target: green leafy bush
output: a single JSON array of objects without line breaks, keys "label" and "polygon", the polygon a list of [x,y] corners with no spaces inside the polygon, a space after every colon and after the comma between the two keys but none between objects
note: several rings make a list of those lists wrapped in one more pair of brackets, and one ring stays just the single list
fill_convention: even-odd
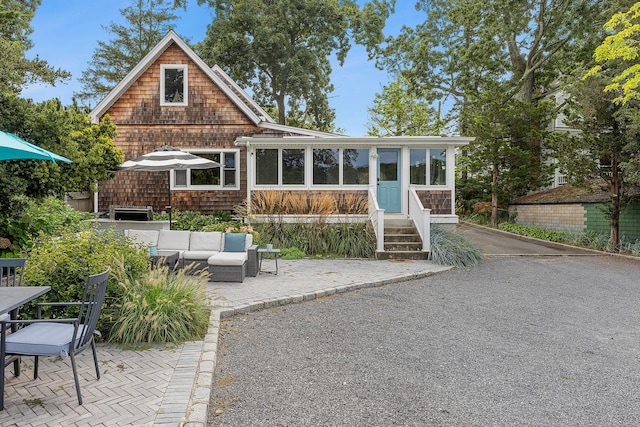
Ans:
[{"label": "green leafy bush", "polygon": [[305,257],[305,253],[299,249],[295,247],[290,247],[292,248],[282,248],[281,251],[281,255],[282,259],[292,260],[297,259],[301,259]]},{"label": "green leafy bush", "polygon": [[[115,231],[100,231],[91,228],[78,232],[71,230],[62,231],[58,237],[41,237],[27,255],[27,262],[23,279],[30,285],[51,285],[51,291],[44,295],[40,300],[51,301],[76,301],[80,299],[88,276],[101,272],[110,266],[112,273],[109,279],[105,303],[98,329],[104,334],[109,333],[112,309],[118,302],[121,297],[121,290],[117,283],[116,277],[122,277],[125,272],[130,276],[137,278],[144,274],[149,268],[149,256],[148,251],[130,243],[122,234]],[[34,307],[28,315],[35,316]]]},{"label": "green leafy bush", "polygon": [[[203,231],[208,227],[221,223],[226,223],[232,220],[230,212],[216,211],[209,215],[205,215],[194,211],[185,211],[183,212],[177,211],[172,212],[172,229],[176,230],[197,231]],[[168,214],[154,213],[154,220],[168,220],[169,218]]]},{"label": "green leafy bush", "polygon": [[124,275],[118,280],[122,297],[118,305],[110,335],[110,340],[126,344],[151,343],[180,343],[201,338],[207,329],[209,321],[209,313],[205,288],[207,281],[205,273],[188,276],[182,270],[170,273],[167,267],[151,268],[145,275],[137,279]]},{"label": "green leafy bush", "polygon": [[499,227],[501,230],[525,236],[553,242],[566,242],[568,239],[567,233],[558,231],[548,230],[516,224],[511,222],[500,223]]},{"label": "green leafy bush", "polygon": [[479,249],[477,248],[462,234],[450,231],[436,225],[432,225],[431,230],[431,258],[434,263],[442,265],[449,265],[459,267],[471,266],[479,263],[482,259],[482,255]]},{"label": "green leafy bush", "polygon": [[67,229],[78,231],[86,226],[84,221],[91,217],[90,214],[78,212],[63,201],[54,197],[48,197],[41,199],[36,199],[25,196],[16,196],[11,199],[7,215],[4,220],[4,229],[16,248],[25,250],[30,248],[39,235],[50,236],[55,236],[60,230]]}]

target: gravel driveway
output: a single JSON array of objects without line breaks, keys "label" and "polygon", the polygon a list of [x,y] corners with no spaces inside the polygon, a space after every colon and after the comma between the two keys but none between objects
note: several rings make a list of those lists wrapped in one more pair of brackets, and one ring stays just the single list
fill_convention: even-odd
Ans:
[{"label": "gravel driveway", "polygon": [[490,258],[474,268],[452,270],[419,280],[385,286],[226,319],[222,327],[209,421],[211,426],[505,426],[640,426],[640,262],[607,256]]}]

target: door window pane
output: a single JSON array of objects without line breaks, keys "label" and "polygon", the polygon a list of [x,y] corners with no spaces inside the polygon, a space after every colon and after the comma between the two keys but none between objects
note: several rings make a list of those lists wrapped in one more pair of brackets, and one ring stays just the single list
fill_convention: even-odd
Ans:
[{"label": "door window pane", "polygon": [[369,149],[343,149],[343,184],[360,184],[367,185],[369,182]]},{"label": "door window pane", "polygon": [[335,185],[339,184],[339,149],[313,149],[313,185]]},{"label": "door window pane", "polygon": [[430,149],[430,185],[446,185],[446,149]]},{"label": "door window pane", "polygon": [[426,149],[410,149],[410,183],[414,185],[426,185]]},{"label": "door window pane", "polygon": [[304,185],[304,149],[282,149],[282,185]]},{"label": "door window pane", "polygon": [[398,181],[398,153],[395,151],[379,151],[379,158],[380,180],[383,181]]},{"label": "door window pane", "polygon": [[278,185],[278,149],[257,149],[255,153],[256,157],[256,185]]}]

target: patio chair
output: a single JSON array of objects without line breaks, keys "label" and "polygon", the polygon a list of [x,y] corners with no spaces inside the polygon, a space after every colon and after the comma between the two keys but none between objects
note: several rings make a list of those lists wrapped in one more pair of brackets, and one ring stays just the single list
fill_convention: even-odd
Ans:
[{"label": "patio chair", "polygon": [[[4,287],[17,286],[21,286],[22,284],[24,268],[27,260],[23,258],[2,258],[0,261],[0,286]],[[20,360],[18,356],[10,356],[3,359],[4,364],[3,368],[7,366],[13,362],[14,366],[14,376],[20,376]],[[0,314],[0,321],[10,320],[10,313]],[[17,329],[17,325],[6,325],[5,327],[10,327],[14,333]]]},{"label": "patio chair", "polygon": [[[75,360],[75,356],[90,346],[92,350],[97,379],[101,379],[93,334],[98,333],[95,329],[104,303],[108,277],[110,268],[105,271],[88,277],[82,300],[77,302],[46,302],[37,304],[37,319],[29,320],[14,320],[6,321],[7,324],[24,324],[28,325],[11,334],[7,334],[5,327],[0,328],[1,335],[0,344],[0,359],[8,355],[34,356],[34,380],[38,377],[39,356],[70,356],[79,406],[82,405],[82,399]],[[41,319],[41,306],[68,307],[73,306],[78,307],[79,312],[76,318]],[[4,368],[0,372],[0,410],[4,410]]]}]

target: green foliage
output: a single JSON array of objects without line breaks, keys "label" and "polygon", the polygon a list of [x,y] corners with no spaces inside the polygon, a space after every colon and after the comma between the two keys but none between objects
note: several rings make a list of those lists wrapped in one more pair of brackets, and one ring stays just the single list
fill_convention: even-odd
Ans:
[{"label": "green foliage", "polygon": [[102,99],[124,78],[165,35],[172,26],[172,22],[176,19],[169,6],[165,6],[166,0],[139,0],[119,12],[126,21],[127,25],[119,24],[112,22],[103,29],[115,38],[108,41],[98,41],[98,46],[94,51],[91,61],[79,80],[82,85],[81,91],[73,95],[85,103]]},{"label": "green foliage", "polygon": [[[627,11],[615,13],[604,26],[608,31],[614,33],[607,36],[604,40],[595,50],[594,57],[598,64],[593,67],[584,75],[584,79],[599,74],[605,74],[606,68],[614,67],[616,74],[612,77],[608,78],[609,82],[604,89],[605,92],[612,92],[616,94],[614,101],[618,104],[625,104],[632,100],[640,98],[638,87],[640,83],[640,65],[637,60],[640,53],[638,42],[640,38],[640,2],[633,4]],[[621,61],[624,65],[623,70],[619,68]]]},{"label": "green foliage", "polygon": [[288,248],[284,248],[280,249],[281,251],[281,259],[292,260],[305,258],[306,254],[302,251],[296,247],[292,247]]},{"label": "green foliage", "polygon": [[442,265],[448,265],[458,267],[464,267],[476,265],[482,260],[482,253],[462,234],[450,231],[442,227],[436,225],[432,225],[431,230],[431,258],[434,263]]},{"label": "green foliage", "polygon": [[567,233],[558,231],[548,230],[516,224],[511,222],[500,223],[499,227],[501,230],[525,236],[553,242],[567,242]]},{"label": "green foliage", "polygon": [[71,73],[60,69],[56,69],[36,55],[34,59],[27,59],[24,54],[34,47],[29,37],[32,32],[31,22],[38,6],[40,6],[42,0],[3,0],[0,9],[0,53],[0,70],[2,70],[2,79],[0,79],[0,93],[5,94],[9,93],[18,94],[26,85],[36,83],[44,83],[54,85],[69,78]]},{"label": "green foliage", "polygon": [[201,338],[206,331],[209,323],[209,310],[207,306],[208,299],[205,290],[207,279],[204,273],[193,276],[187,276],[184,271],[171,272],[165,267],[149,269],[147,273],[136,279],[124,274],[119,280],[121,299],[116,307],[115,320],[110,333],[110,340],[124,344],[151,343],[180,343]]},{"label": "green foliage", "polygon": [[53,197],[47,197],[43,199],[32,199],[25,196],[15,196],[11,200],[6,213],[0,214],[0,233],[9,238],[17,249],[27,250],[31,248],[36,238],[46,236],[53,237],[63,230],[79,231],[83,226],[85,220],[92,216],[77,211],[63,201]]},{"label": "green foliage", "polygon": [[[190,211],[174,211],[172,214],[172,229],[178,230],[199,231],[221,231],[212,229],[224,227],[219,224],[228,224],[231,220],[231,215],[229,212],[221,211],[216,211],[209,215],[205,215],[198,212]],[[154,220],[168,220],[168,214],[153,213]]]},{"label": "green foliage", "polygon": [[[91,228],[80,231],[72,230],[59,231],[57,237],[44,237],[36,242],[27,254],[27,268],[25,269],[24,280],[29,285],[51,286],[51,290],[40,299],[47,301],[76,301],[80,299],[88,276],[101,272],[110,266],[112,273],[109,280],[105,305],[98,328],[106,336],[110,328],[113,307],[120,301],[121,290],[116,279],[126,274],[133,278],[138,278],[149,269],[149,255],[147,250],[133,244],[116,231],[101,231]],[[32,308],[30,315],[36,316]]]},{"label": "green foliage", "polygon": [[414,136],[429,135],[440,136],[445,124],[440,115],[440,111],[435,110],[427,99],[412,92],[406,78],[400,75],[397,80],[383,87],[381,93],[377,93],[373,101],[373,106],[368,111],[369,115],[368,134],[372,136]]},{"label": "green foliage", "polygon": [[11,132],[41,147],[71,159],[73,163],[65,164],[36,160],[16,160],[0,162],[0,210],[4,209],[12,196],[23,194],[32,197],[43,197],[51,195],[61,196],[68,191],[92,191],[96,180],[106,180],[123,160],[122,152],[115,147],[114,140],[116,133],[114,124],[107,118],[99,124],[92,124],[87,112],[80,109],[76,106],[63,107],[58,99],[35,104],[30,100],[25,100],[10,94],[0,94],[0,129]]},{"label": "green foliage", "polygon": [[287,223],[279,221],[271,221],[263,223],[256,223],[252,225],[260,236],[259,241],[263,243],[270,243],[279,248],[297,248],[308,256],[324,255],[354,258],[367,258],[372,257],[375,251],[375,239],[370,225],[362,223],[331,223],[321,222],[299,223]]},{"label": "green foliage", "polygon": [[[330,57],[335,53],[340,66],[344,62],[352,39],[361,44],[379,43],[383,37],[382,28],[391,8],[389,1],[381,0],[365,4],[361,10],[355,0],[280,0],[266,2],[262,0],[199,0],[215,9],[213,22],[209,25],[206,38],[196,48],[200,56],[210,65],[217,64],[228,72],[235,81],[252,89],[255,99],[263,105],[275,105],[279,124],[285,124],[287,117],[291,117],[299,125],[325,131],[333,129],[334,113],[329,107],[328,94],[334,90],[330,80],[331,68]],[[175,2],[186,5],[186,0]]]}]

